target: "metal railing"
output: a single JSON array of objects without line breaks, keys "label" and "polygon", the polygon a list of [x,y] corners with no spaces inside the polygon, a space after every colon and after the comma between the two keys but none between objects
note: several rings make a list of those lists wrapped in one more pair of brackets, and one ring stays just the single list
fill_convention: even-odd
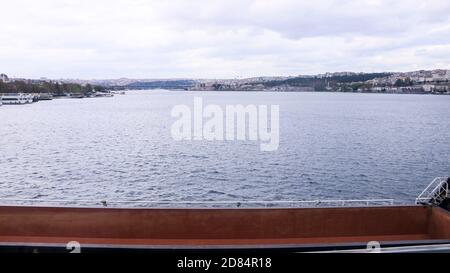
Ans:
[{"label": "metal railing", "polygon": [[450,244],[442,244],[436,243],[438,244],[421,245],[399,246],[381,246],[377,248],[371,248],[368,246],[364,248],[349,249],[337,250],[317,251],[309,252],[308,253],[365,253],[446,253],[450,252]]},{"label": "metal railing", "polygon": [[416,199],[416,204],[424,204],[439,205],[444,199],[448,197],[449,189],[448,177],[437,177],[428,185]]},{"label": "metal railing", "polygon": [[187,208],[197,207],[214,208],[222,207],[243,208],[294,208],[329,207],[347,207],[370,206],[390,206],[394,205],[394,199],[374,199],[352,200],[312,200],[306,201],[302,200],[298,201],[293,200],[273,201],[262,200],[252,201],[247,200],[241,201],[179,201],[151,200],[147,201],[117,200],[113,201],[101,200],[79,200],[31,199],[18,199],[0,198],[0,204],[6,205],[17,204],[23,205],[32,204],[42,204],[81,205],[90,205],[106,207],[113,207],[118,206],[131,205],[134,207],[147,207],[151,208],[158,207],[165,207],[174,208],[178,207]]}]

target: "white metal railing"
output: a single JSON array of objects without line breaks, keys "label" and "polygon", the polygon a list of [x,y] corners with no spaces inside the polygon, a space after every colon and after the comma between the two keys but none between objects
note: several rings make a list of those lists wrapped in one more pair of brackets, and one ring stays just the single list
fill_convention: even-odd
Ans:
[{"label": "white metal railing", "polygon": [[428,204],[439,205],[436,203],[440,203],[442,198],[447,198],[449,192],[448,177],[437,177],[428,185],[416,199],[416,204]]},{"label": "white metal railing", "polygon": [[425,252],[432,253],[439,253],[437,252],[448,253],[450,250],[450,244],[431,244],[427,245],[415,245],[395,247],[387,246],[380,246],[377,248],[371,248],[369,245],[365,248],[349,249],[337,250],[317,251],[307,252],[310,253],[427,253]]},{"label": "white metal railing", "polygon": [[0,198],[0,204],[5,204],[18,203],[22,205],[30,204],[42,204],[46,203],[53,204],[64,204],[68,205],[83,204],[88,204],[106,207],[111,205],[115,206],[129,204],[147,207],[214,207],[241,207],[254,208],[263,207],[267,208],[272,207],[280,207],[284,208],[297,207],[334,207],[379,206],[394,205],[394,199],[374,199],[352,200],[325,200],[293,201],[286,200],[282,201],[268,201],[264,200],[252,201],[244,200],[246,201],[163,201],[165,200],[135,201],[122,200],[110,201],[104,200],[100,201],[90,200],[75,200],[35,199],[18,199]]}]

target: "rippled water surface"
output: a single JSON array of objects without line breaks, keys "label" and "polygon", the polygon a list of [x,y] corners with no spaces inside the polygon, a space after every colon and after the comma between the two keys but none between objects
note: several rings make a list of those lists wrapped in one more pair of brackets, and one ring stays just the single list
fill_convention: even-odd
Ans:
[{"label": "rippled water surface", "polygon": [[[193,92],[162,91],[136,91],[110,98],[96,99],[60,99],[21,106],[0,106],[0,198],[118,200],[227,201],[241,200],[287,200],[393,198],[399,203],[410,203],[434,177],[450,175],[450,96],[313,93]],[[277,152],[261,152],[257,142],[208,142],[204,141],[178,142],[171,139],[170,128],[175,119],[170,114],[172,107],[178,104],[192,105],[195,96],[202,96],[205,104],[280,104],[280,146]]]}]

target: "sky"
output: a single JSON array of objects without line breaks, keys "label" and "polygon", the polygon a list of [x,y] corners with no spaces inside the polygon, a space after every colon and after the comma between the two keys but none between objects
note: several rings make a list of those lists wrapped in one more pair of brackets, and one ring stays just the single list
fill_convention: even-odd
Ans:
[{"label": "sky", "polygon": [[36,78],[44,77],[51,78],[107,79],[124,77],[133,78],[238,78],[258,76],[289,76],[344,71],[372,72],[385,71],[410,71],[424,69],[450,69],[450,1],[446,0],[316,0],[312,1],[290,0],[127,0],[0,0],[0,72],[13,77]]}]

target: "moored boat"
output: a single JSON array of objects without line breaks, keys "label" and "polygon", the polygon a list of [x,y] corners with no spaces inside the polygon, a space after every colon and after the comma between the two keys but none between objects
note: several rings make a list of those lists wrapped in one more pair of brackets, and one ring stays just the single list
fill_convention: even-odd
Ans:
[{"label": "moored boat", "polygon": [[38,97],[39,102],[40,101],[45,100],[51,100],[53,99],[53,95],[50,93],[40,93]]},{"label": "moored boat", "polygon": [[71,93],[67,95],[67,97],[76,99],[80,99],[85,97],[85,95],[81,93]]},{"label": "moored boat", "polygon": [[95,97],[113,97],[114,95],[113,93],[107,92],[96,92],[95,95]]},{"label": "moored boat", "polygon": [[20,105],[30,103],[29,96],[26,95],[22,93],[6,93],[2,95],[2,103],[5,105],[16,105],[14,104]]},{"label": "moored boat", "polygon": [[25,97],[25,98],[27,102],[27,103],[31,103],[35,102],[34,99],[34,95],[30,94],[26,94]]}]

